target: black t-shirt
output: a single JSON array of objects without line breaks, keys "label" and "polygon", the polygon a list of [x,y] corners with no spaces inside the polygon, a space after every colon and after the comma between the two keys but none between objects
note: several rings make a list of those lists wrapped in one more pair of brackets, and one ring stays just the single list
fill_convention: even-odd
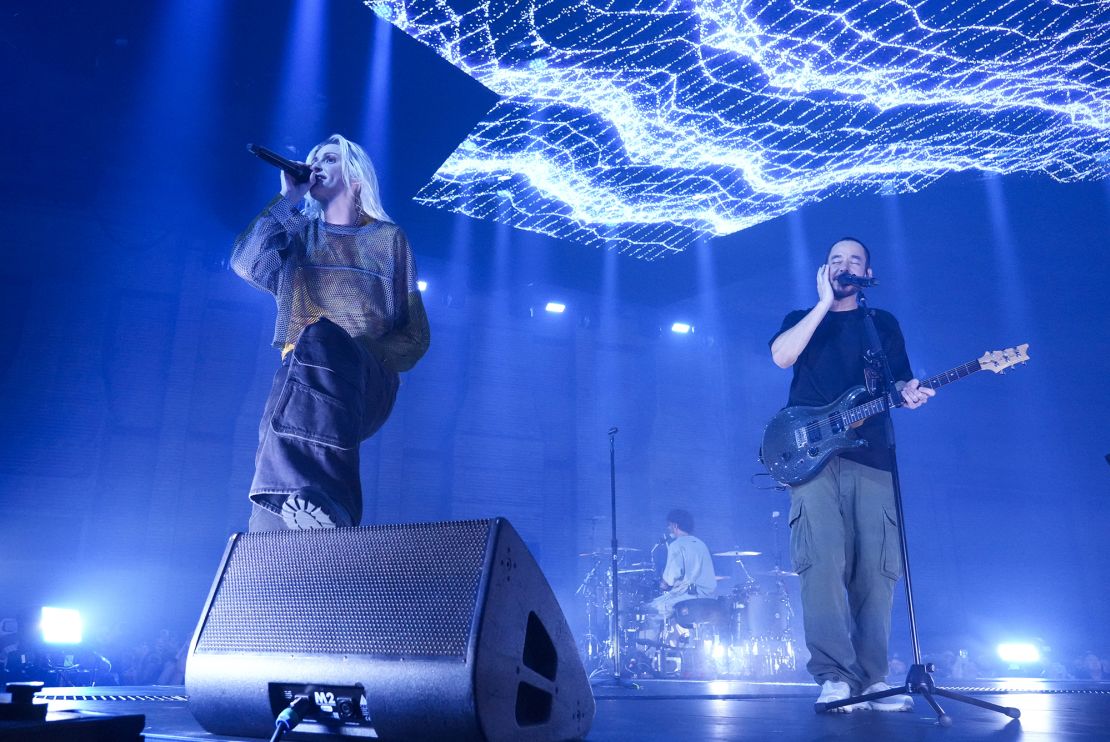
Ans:
[{"label": "black t-shirt", "polygon": [[[793,375],[787,406],[823,406],[833,402],[848,389],[866,384],[864,354],[868,347],[864,323],[864,310],[858,308],[854,310],[827,313],[793,367]],[[905,350],[904,338],[897,321],[889,312],[875,309],[875,323],[895,381],[908,381],[914,376]],[[854,430],[855,434],[869,442],[869,447],[849,450],[841,455],[845,458],[889,472],[891,465],[882,416],[873,416]],[[786,316],[780,329],[771,340],[770,345],[781,334],[796,325],[810,310],[794,310]]]}]

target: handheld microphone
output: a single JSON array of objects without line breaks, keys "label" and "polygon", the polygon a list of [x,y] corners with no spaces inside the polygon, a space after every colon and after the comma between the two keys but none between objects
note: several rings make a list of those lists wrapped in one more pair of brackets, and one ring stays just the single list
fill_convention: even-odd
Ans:
[{"label": "handheld microphone", "polygon": [[867,288],[879,285],[879,281],[873,278],[862,276],[857,276],[846,272],[838,275],[835,280],[843,286],[851,285],[863,288]]},{"label": "handheld microphone", "polygon": [[247,144],[248,151],[266,162],[290,174],[296,183],[303,183],[308,182],[312,175],[312,169],[306,164],[290,160],[270,150],[255,144]]}]

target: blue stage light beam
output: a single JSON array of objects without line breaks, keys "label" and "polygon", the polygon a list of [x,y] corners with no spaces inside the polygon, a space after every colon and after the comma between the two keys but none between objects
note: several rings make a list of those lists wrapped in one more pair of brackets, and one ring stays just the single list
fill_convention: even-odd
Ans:
[{"label": "blue stage light beam", "polygon": [[499,102],[418,193],[417,201],[650,260],[681,251],[700,238],[730,234],[828,197],[916,192],[951,171],[1038,172],[1065,183],[1110,175],[1105,153],[1110,144],[1110,4],[1077,0],[968,0],[874,0],[857,4],[821,0],[507,0],[366,0],[369,8],[502,97]]},{"label": "blue stage light beam", "polygon": [[314,103],[324,90],[325,72],[323,68],[327,6],[326,0],[303,0],[294,4],[293,15],[285,41],[278,104],[275,109],[273,140],[283,150],[282,154],[301,161],[306,155],[310,148],[332,132],[324,132],[323,107]]},{"label": "blue stage light beam", "polygon": [[391,113],[390,108],[392,52],[392,38],[393,30],[388,23],[376,22],[374,29],[370,63],[369,88],[367,97],[369,106],[364,127],[359,141],[365,143],[375,168],[378,181],[386,198],[390,195],[392,161],[390,157],[393,147],[390,123]]}]

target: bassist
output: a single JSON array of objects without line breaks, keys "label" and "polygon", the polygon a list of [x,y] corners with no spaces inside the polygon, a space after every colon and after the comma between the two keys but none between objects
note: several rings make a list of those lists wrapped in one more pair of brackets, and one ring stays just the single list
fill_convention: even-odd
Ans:
[{"label": "bassist", "polygon": [[[821,686],[820,703],[886,690],[887,658],[893,591],[902,571],[889,451],[881,418],[869,418],[854,432],[869,444],[835,455],[814,477],[791,488],[791,550],[794,567],[800,576],[804,626],[811,658],[806,668]],[[858,239],[846,238],[834,243],[816,276],[818,301],[812,309],[790,312],[770,344],[773,361],[782,369],[794,367],[788,406],[823,406],[831,403],[848,389],[873,380],[874,374],[863,357],[867,344],[857,286],[840,284],[836,278],[844,273],[871,278],[870,252]],[[913,378],[899,324],[889,312],[875,310],[875,323],[905,408],[916,409],[936,393]],[[882,711],[909,711],[913,699],[903,694],[859,705]],[[843,706],[836,711],[852,711],[854,706]]]}]

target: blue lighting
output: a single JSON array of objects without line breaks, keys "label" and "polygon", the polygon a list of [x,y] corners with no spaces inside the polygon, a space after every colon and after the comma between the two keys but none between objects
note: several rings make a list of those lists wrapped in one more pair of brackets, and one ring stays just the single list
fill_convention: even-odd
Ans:
[{"label": "blue lighting", "polygon": [[560,303],[556,302],[548,302],[545,307],[545,310],[550,313],[560,314],[564,312],[566,308],[565,304]]},{"label": "blue lighting", "polygon": [[304,105],[305,91],[320,89],[323,71],[321,50],[324,46],[327,6],[326,0],[303,0],[294,5],[292,21],[289,25],[285,45],[279,102],[276,108],[276,128],[273,142],[282,143],[286,151],[281,153],[300,159],[308,152],[297,149],[313,142],[323,125],[320,107]]},{"label": "blue lighting", "polygon": [[82,640],[83,624],[79,611],[74,609],[51,607],[43,607],[41,611],[40,626],[43,642],[47,644],[80,644]]},{"label": "blue lighting", "polygon": [[1110,26],[1101,3],[1036,3],[996,0],[844,3],[750,0],[600,4],[561,0],[532,0],[517,13],[483,0],[367,0],[366,6],[502,97],[418,194],[419,202],[650,260],[686,249],[699,239],[730,234],[832,196],[917,192],[947,173],[969,170],[1042,173],[1062,183],[1110,175],[1104,155],[1110,136],[1110,93],[1104,83],[1103,50],[1110,47]]},{"label": "blue lighting", "polygon": [[997,646],[997,653],[1000,659],[1010,665],[1025,665],[1039,662],[1041,657],[1039,651],[1035,645],[1027,643],[1002,643]]},{"label": "blue lighting", "polygon": [[676,322],[672,324],[671,329],[672,332],[680,334],[687,334],[694,330],[692,326],[686,323],[680,322]]},{"label": "blue lighting", "polygon": [[425,280],[417,280],[417,286],[419,291],[422,292],[426,291],[428,285]]}]

